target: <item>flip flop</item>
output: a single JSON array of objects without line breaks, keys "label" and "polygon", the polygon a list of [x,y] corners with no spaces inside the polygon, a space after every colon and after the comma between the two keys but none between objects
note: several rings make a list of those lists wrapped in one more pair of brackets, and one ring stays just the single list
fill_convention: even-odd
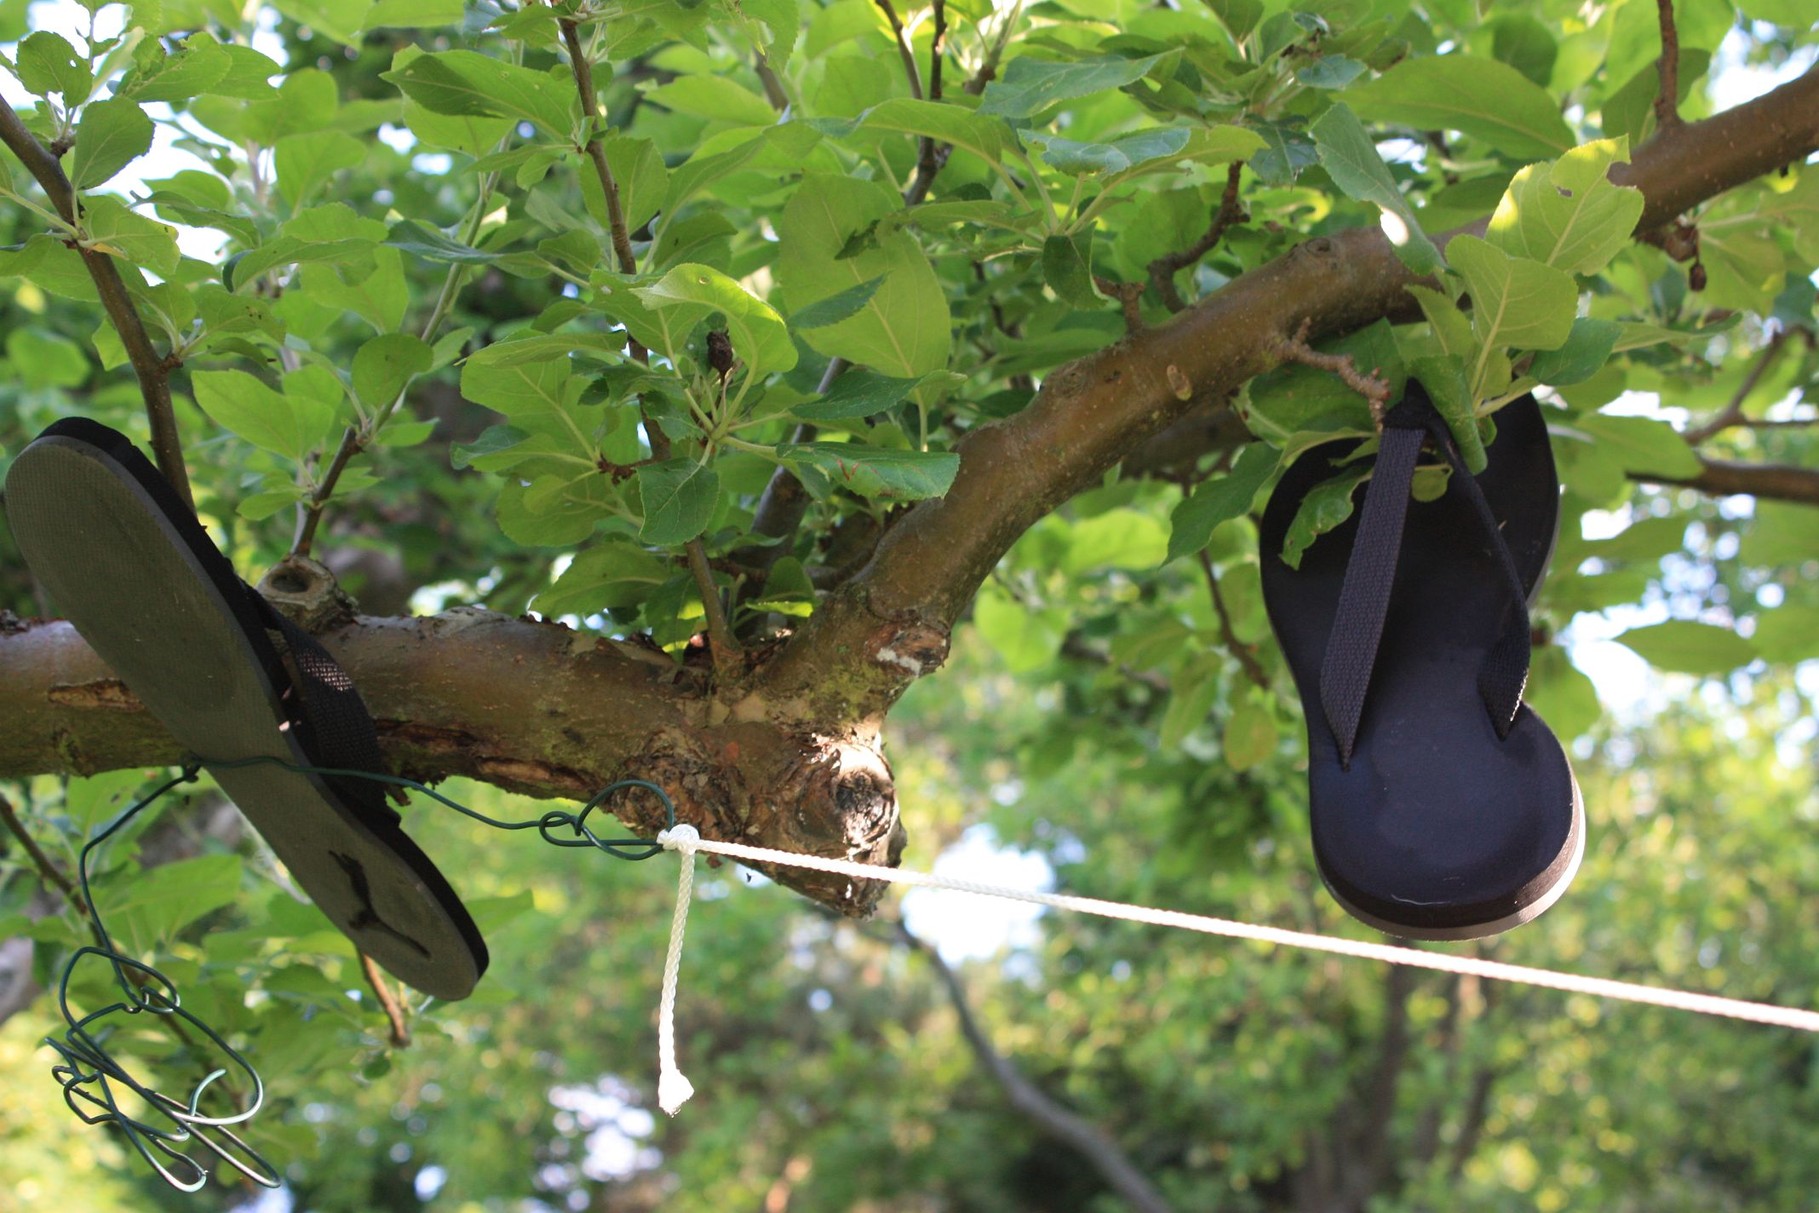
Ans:
[{"label": "flip flop", "polygon": [[[1474,479],[1466,470],[1446,425],[1418,383],[1411,380],[1404,401],[1389,412],[1362,507],[1355,516],[1314,542],[1293,569],[1281,557],[1285,537],[1303,499],[1358,447],[1317,447],[1293,463],[1274,491],[1260,525],[1263,588],[1268,613],[1303,701],[1309,734],[1310,819],[1317,866],[1330,892],[1354,917],[1398,936],[1436,940],[1474,938],[1503,931],[1540,915],[1567,889],[1584,851],[1584,815],[1580,791],[1559,741],[1521,700],[1530,659],[1528,605],[1551,556],[1558,521],[1559,485],[1542,414],[1532,395],[1501,408],[1486,470]],[[1453,468],[1444,495],[1429,503],[1409,500],[1413,474],[1423,445],[1432,445]]]},{"label": "flip flop", "polygon": [[5,480],[5,507],[15,537],[31,569],[72,624],[182,746],[199,757],[324,914],[362,950],[400,980],[436,997],[455,1001],[470,994],[489,961],[481,935],[449,883],[404,831],[377,782],[304,774],[274,764],[230,765],[264,756],[297,765],[383,771],[373,723],[352,683],[323,647],[249,588],[155,467],[125,436],[85,418],[57,422],[17,455]]}]

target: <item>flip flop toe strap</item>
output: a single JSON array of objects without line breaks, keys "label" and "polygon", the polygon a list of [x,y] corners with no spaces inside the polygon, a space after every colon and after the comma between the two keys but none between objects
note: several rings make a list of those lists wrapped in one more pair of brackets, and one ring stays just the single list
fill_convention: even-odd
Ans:
[{"label": "flip flop toe strap", "polygon": [[1468,472],[1444,421],[1419,385],[1411,381],[1404,401],[1386,415],[1380,447],[1343,581],[1338,609],[1323,659],[1320,688],[1322,708],[1339,749],[1342,767],[1349,769],[1393,587],[1413,476],[1422,446],[1429,438],[1448,460],[1498,561],[1513,609],[1505,612],[1504,625],[1479,671],[1478,690],[1500,739],[1509,735],[1528,677],[1530,650],[1526,591],[1499,525],[1476,479]]}]

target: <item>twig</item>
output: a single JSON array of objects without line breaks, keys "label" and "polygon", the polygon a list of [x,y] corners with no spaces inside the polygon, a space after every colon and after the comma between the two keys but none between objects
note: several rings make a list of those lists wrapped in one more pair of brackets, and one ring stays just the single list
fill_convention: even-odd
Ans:
[{"label": "twig", "polygon": [[[194,504],[172,406],[169,377],[176,364],[157,354],[113,257],[76,242],[76,249],[94,282],[103,307],[124,348],[138,380],[149,424],[153,452],[160,471],[192,513]],[[64,222],[74,228],[79,222],[77,194],[55,155],[35,138],[8,103],[0,98],[0,141],[4,142],[36,180]]]},{"label": "twig", "polygon": [[1100,292],[1119,301],[1128,333],[1136,334],[1145,327],[1138,302],[1146,287],[1141,283],[1121,283],[1107,277],[1094,274],[1094,282]]},{"label": "twig", "polygon": [[782,113],[789,109],[791,102],[784,85],[762,49],[757,49],[755,55],[755,70],[765,91],[767,99],[775,110]]},{"label": "twig", "polygon": [[900,57],[903,63],[912,96],[920,101],[924,96],[919,69],[903,25],[890,0],[875,0],[876,5],[885,15],[892,29]]},{"label": "twig", "polygon": [[1769,368],[1777,359],[1786,342],[1788,330],[1780,329],[1775,332],[1766,343],[1740,386],[1724,408],[1705,423],[1687,432],[1684,438],[1689,445],[1697,446],[1724,429],[1744,422],[1743,403],[1754,391]]},{"label": "twig", "polygon": [[88,916],[88,908],[69,879],[63,874],[27,831],[11,802],[4,795],[0,795],[0,820],[24,848],[42,878],[57,889],[68,903],[84,917]]},{"label": "twig", "polygon": [[1244,644],[1236,635],[1228,608],[1219,585],[1219,580],[1210,556],[1203,548],[1197,555],[1207,583],[1211,600],[1219,623],[1222,642],[1237,660],[1246,676],[1254,685],[1268,692],[1271,686],[1269,675],[1258,660],[1251,646]]},{"label": "twig", "polygon": [[1679,46],[1672,0],[1657,0],[1661,48],[1661,54],[1657,64],[1660,83],[1660,90],[1654,104],[1658,130],[1666,130],[1683,124],[1678,112],[1678,70]]},{"label": "twig", "polygon": [[382,973],[373,959],[362,950],[359,954],[362,970],[368,984],[373,991],[390,1024],[390,1044],[395,1048],[406,1048],[412,1043],[404,1009],[385,982]]},{"label": "twig", "polygon": [[938,101],[942,99],[942,75],[947,28],[945,9],[945,0],[933,0],[932,12],[933,34],[931,49],[928,96],[930,100]]},{"label": "twig", "polygon": [[[604,153],[604,146],[592,124],[599,111],[590,62],[580,39],[578,23],[563,17],[558,22],[570,62],[571,71],[589,126],[585,151],[594,168],[604,196],[612,245],[620,273],[636,275],[637,261],[623,207],[619,186]],[[707,558],[704,544],[698,537],[684,544],[688,563],[703,602],[715,668],[721,674],[733,674],[742,667],[742,649],[731,630]],[[658,423],[639,401],[643,429],[653,457],[660,462],[671,458],[672,444]],[[628,352],[637,363],[648,364],[649,352],[641,343],[627,336]]]},{"label": "twig", "polygon": [[1310,328],[1310,322],[1304,319],[1295,337],[1283,339],[1276,348],[1282,361],[1298,363],[1335,374],[1350,388],[1366,398],[1374,418],[1381,424],[1383,411],[1388,402],[1391,387],[1376,367],[1369,374],[1361,373],[1350,355],[1328,354],[1314,350],[1306,341]]},{"label": "twig", "polygon": [[1148,267],[1150,280],[1164,304],[1172,312],[1180,312],[1187,305],[1174,284],[1174,275],[1182,269],[1196,263],[1215,247],[1230,226],[1248,222],[1249,215],[1239,198],[1239,185],[1243,167],[1242,162],[1235,162],[1229,167],[1227,182],[1218,208],[1212,217],[1207,231],[1189,247],[1153,260]]},{"label": "twig", "polygon": [[934,949],[900,921],[896,925],[898,936],[907,947],[925,956],[947,994],[962,1034],[978,1061],[1004,1091],[1011,1104],[1047,1134],[1075,1151],[1138,1213],[1170,1213],[1172,1206],[1130,1159],[1101,1129],[1046,1094],[993,1046],[972,1011],[959,978]]}]

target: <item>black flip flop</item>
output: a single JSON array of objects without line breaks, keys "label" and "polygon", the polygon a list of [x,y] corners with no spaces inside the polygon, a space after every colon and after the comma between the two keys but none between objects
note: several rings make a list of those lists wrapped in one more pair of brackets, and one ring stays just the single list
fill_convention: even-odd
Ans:
[{"label": "black flip flop", "polygon": [[379,783],[301,773],[270,763],[229,765],[266,756],[296,765],[383,771],[374,726],[352,682],[314,638],[285,619],[243,581],[152,463],[123,435],[90,420],[69,418],[51,426],[16,457],[5,480],[5,510],[20,550],[60,610],[176,740],[207,764],[211,775],[255,826],[316,905],[362,950],[399,979],[424,992],[450,1001],[470,994],[489,961],[482,937],[449,883],[403,830]]},{"label": "black flip flop", "polygon": [[[1404,401],[1389,412],[1361,510],[1308,547],[1297,570],[1280,558],[1285,537],[1300,504],[1358,445],[1316,447],[1290,466],[1272,496],[1261,523],[1262,579],[1268,613],[1301,694],[1309,733],[1310,814],[1316,863],[1331,894],[1356,918],[1395,935],[1423,939],[1463,939],[1495,934],[1538,916],[1565,892],[1583,856],[1584,830],[1581,794],[1559,741],[1521,700],[1530,659],[1527,605],[1551,555],[1558,519],[1559,485],[1540,407],[1530,395],[1502,407],[1484,473],[1468,474],[1444,422],[1418,383],[1411,380]],[[1410,501],[1410,483],[1423,445],[1436,449],[1453,467],[1445,493],[1433,502]]]}]

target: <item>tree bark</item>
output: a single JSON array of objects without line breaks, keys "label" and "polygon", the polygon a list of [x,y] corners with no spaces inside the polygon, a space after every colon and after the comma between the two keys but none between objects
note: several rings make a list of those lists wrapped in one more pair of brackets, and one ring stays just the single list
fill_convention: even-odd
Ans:
[{"label": "tree bark", "polygon": [[[1277,364],[1281,343],[1307,326],[1315,338],[1410,314],[1409,275],[1376,227],[1313,238],[1182,312],[1177,318],[1054,371],[1022,413],[971,432],[960,442],[961,468],[947,496],[917,504],[887,531],[867,564],[832,595],[798,633],[748,654],[745,669],[722,677],[622,642],[472,610],[423,619],[360,618],[339,623],[324,635],[379,717],[387,760],[420,778],[465,774],[526,795],[584,797],[613,779],[632,775],[661,783],[705,836],[894,865],[903,847],[893,783],[878,742],[881,719],[906,688],[944,663],[953,627],[994,565],[1028,527],[1191,413],[1229,399],[1247,380]],[[65,623],[0,623],[0,778],[173,763],[178,748]],[[1705,121],[1675,127],[1640,149],[1620,177],[1646,194],[1642,230],[1819,148],[1819,68],[1761,98]],[[772,875],[843,914],[866,914],[882,888],[793,870]],[[628,825],[651,830],[651,807],[628,797]]]}]

